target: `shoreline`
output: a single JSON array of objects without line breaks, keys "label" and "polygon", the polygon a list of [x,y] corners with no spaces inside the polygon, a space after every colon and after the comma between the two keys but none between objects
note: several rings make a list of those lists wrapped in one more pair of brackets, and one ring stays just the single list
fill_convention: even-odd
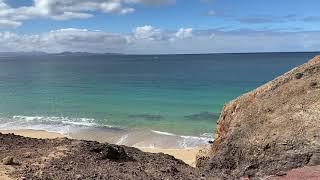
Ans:
[{"label": "shoreline", "polygon": [[[161,153],[168,154],[175,157],[177,159],[181,160],[187,164],[193,167],[195,167],[196,156],[200,149],[203,149],[200,147],[181,149],[168,149],[152,147],[153,148],[143,147],[134,147],[139,149],[142,151],[152,153]],[[53,139],[60,138],[79,139],[77,138],[73,138],[67,135],[62,134],[54,132],[50,132],[42,130],[37,130],[25,129],[23,130],[0,130],[0,133],[7,134],[12,133],[16,135],[33,138],[40,139]]]}]

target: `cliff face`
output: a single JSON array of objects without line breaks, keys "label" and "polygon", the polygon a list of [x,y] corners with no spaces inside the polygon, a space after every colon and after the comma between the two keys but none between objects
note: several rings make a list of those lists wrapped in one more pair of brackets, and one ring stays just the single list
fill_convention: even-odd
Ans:
[{"label": "cliff face", "polygon": [[305,64],[292,70],[270,82],[232,101],[224,107],[223,111],[218,121],[215,140],[211,150],[211,158],[198,163],[199,167],[211,173],[222,174],[228,177],[238,178],[243,176],[258,177],[274,174],[281,171],[285,171],[307,165],[312,166],[320,164],[320,55]]}]

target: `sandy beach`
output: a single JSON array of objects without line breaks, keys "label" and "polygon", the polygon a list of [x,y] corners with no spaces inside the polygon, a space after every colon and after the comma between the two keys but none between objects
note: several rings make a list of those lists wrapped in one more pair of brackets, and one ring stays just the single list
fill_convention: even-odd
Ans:
[{"label": "sandy beach", "polygon": [[[182,160],[183,161],[191,166],[195,167],[195,164],[196,156],[200,148],[180,149],[171,149],[151,148],[142,148],[136,147],[145,152],[156,153],[162,153],[171,155],[178,159]],[[13,133],[13,134],[27,137],[36,138],[46,139],[63,138],[65,137],[70,138],[69,136],[58,133],[44,131],[36,130],[0,130],[0,132],[4,134]]]},{"label": "sandy beach", "polygon": [[193,167],[195,167],[196,163],[195,165],[196,156],[200,149],[201,148],[183,149],[168,149],[150,148],[138,148],[145,152],[158,153],[162,153],[171,155],[178,159],[182,160],[183,161],[187,164],[188,164]]}]

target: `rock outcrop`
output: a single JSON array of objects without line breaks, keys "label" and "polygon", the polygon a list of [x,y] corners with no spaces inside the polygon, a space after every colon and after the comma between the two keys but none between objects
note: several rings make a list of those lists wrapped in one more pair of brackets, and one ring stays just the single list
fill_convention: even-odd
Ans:
[{"label": "rock outcrop", "polygon": [[35,179],[33,180],[52,179],[66,180],[73,179],[94,179],[109,180],[118,179],[134,180],[139,179],[143,180],[156,179],[163,179],[174,180],[178,179],[185,180],[202,179],[200,178],[211,179],[203,175],[198,170],[171,156],[160,153],[156,154],[143,152],[135,148],[130,147],[113,145],[106,143],[101,144],[97,142],[66,139],[34,139],[10,134],[6,135],[0,133],[0,160],[4,159],[0,166],[0,179]]},{"label": "rock outcrop", "polygon": [[270,82],[232,101],[225,106],[217,124],[216,137],[210,153],[210,158],[200,158],[198,165],[200,169],[219,175],[220,178],[237,179],[241,177],[263,177],[287,171],[304,166],[313,166],[320,165],[320,56],[318,56],[308,62],[290,71]]}]

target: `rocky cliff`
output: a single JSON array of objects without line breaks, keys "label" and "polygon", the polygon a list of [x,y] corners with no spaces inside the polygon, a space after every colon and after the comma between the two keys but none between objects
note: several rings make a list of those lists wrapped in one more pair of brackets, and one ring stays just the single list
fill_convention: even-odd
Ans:
[{"label": "rocky cliff", "polygon": [[279,173],[304,166],[314,166],[320,164],[320,56],[318,56],[308,62],[292,70],[262,86],[232,101],[225,106],[217,124],[215,140],[210,153],[210,157],[199,159],[198,166],[209,173],[220,174],[221,178],[238,178],[246,176],[251,177],[261,177]]}]

